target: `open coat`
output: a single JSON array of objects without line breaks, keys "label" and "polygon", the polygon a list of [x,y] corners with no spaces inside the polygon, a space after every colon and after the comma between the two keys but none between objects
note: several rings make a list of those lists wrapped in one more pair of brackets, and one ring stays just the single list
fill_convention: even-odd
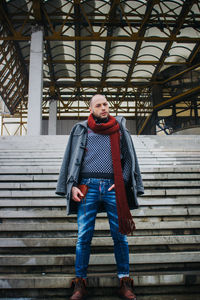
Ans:
[{"label": "open coat", "polygon": [[[80,173],[81,165],[82,160],[86,146],[87,140],[87,120],[75,124],[71,131],[65,151],[59,174],[55,194],[62,196],[66,196],[66,214],[68,215],[77,212],[76,202],[72,200],[72,195],[71,190],[76,177],[77,179]],[[135,209],[139,207],[137,196],[144,194],[144,189],[142,179],[138,162],[133,142],[129,132],[125,125],[126,121],[125,117],[117,116],[116,119],[119,124],[122,135],[122,139],[124,139],[124,144],[127,149],[130,156],[132,168],[131,173],[131,177],[129,180],[128,184],[125,185],[126,189],[128,203],[130,209]]]}]

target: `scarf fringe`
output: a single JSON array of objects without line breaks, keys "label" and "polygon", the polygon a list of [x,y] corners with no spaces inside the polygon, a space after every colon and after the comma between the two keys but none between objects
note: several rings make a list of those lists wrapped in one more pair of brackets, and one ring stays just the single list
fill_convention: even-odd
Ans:
[{"label": "scarf fringe", "polygon": [[136,227],[134,222],[132,218],[131,219],[125,218],[120,218],[118,222],[119,222],[119,231],[120,233],[128,235],[128,234],[133,235],[134,230],[136,230]]}]

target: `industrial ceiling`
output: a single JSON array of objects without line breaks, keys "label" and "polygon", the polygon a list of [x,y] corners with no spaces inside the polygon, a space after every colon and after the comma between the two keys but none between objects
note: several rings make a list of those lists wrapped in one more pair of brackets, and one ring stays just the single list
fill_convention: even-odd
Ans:
[{"label": "industrial ceiling", "polygon": [[[29,61],[31,32],[35,26],[43,29],[44,36],[43,99],[43,114],[48,113],[49,101],[53,99],[58,101],[58,113],[64,116],[84,116],[87,111],[88,101],[93,94],[100,93],[105,94],[110,103],[112,113],[136,117],[145,117],[152,113],[154,109],[160,109],[175,103],[187,101],[190,96],[197,95],[198,105],[200,88],[199,80],[200,60],[200,0],[135,0],[131,1],[115,0],[71,0],[67,1],[63,0],[0,0],[0,94],[11,114],[22,113],[27,114],[28,92]],[[152,97],[152,89],[162,87],[162,96],[156,102]],[[173,85],[181,82],[181,88],[174,90]],[[185,77],[185,82],[181,81]]]}]

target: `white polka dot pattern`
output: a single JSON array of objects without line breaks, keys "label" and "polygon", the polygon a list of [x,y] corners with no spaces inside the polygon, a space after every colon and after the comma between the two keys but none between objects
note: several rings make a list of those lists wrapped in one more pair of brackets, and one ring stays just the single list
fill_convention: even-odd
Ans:
[{"label": "white polka dot pattern", "polygon": [[[102,173],[113,174],[112,157],[111,152],[110,137],[107,135],[102,135],[94,133],[91,129],[88,129],[88,135],[86,149],[82,164],[81,173],[86,173],[92,177],[92,173]],[[128,150],[124,145],[121,137],[121,153],[123,173],[123,177],[125,181],[129,180],[131,172],[131,162],[130,157],[128,154]]]},{"label": "white polka dot pattern", "polygon": [[110,139],[108,135],[102,135],[94,133],[93,131],[89,129],[88,131],[88,135],[86,149],[81,171],[81,172],[85,173],[92,172],[96,173],[100,172],[100,173],[104,172],[109,173],[113,173],[111,150]]}]

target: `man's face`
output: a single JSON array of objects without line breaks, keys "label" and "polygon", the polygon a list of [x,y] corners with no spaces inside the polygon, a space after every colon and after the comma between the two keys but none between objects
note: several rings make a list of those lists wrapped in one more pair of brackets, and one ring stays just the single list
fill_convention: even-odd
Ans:
[{"label": "man's face", "polygon": [[93,99],[90,108],[90,112],[94,114],[96,117],[101,118],[107,118],[109,114],[109,105],[107,99],[102,96],[100,96]]}]

